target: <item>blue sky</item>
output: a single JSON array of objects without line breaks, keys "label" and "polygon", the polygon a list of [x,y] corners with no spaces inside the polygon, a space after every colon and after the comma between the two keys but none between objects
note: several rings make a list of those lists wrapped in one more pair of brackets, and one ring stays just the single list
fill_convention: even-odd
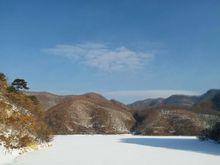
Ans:
[{"label": "blue sky", "polygon": [[0,71],[5,73],[11,82],[14,78],[21,77],[27,80],[32,91],[48,91],[60,94],[76,94],[93,91],[101,93],[109,98],[115,98],[126,103],[139,99],[150,97],[165,97],[171,94],[197,94],[202,93],[211,88],[220,88],[220,0],[214,0],[134,0],[81,0],[77,1],[71,0],[21,0],[17,1],[9,0],[0,0]]}]

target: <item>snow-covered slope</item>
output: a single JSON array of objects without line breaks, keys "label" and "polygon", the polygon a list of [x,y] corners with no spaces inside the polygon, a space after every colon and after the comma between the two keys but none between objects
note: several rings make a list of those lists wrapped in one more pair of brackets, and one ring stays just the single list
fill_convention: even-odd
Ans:
[{"label": "snow-covered slope", "polygon": [[148,164],[153,165],[159,165],[163,164],[176,165],[216,165],[220,163],[220,146],[211,142],[200,142],[194,137],[159,137],[123,135],[74,135],[70,136],[57,136],[53,142],[53,146],[48,148],[25,154],[20,156],[13,162],[10,164],[17,165],[50,165],[48,164],[57,165],[65,165],[69,164],[84,165],[144,165]]},{"label": "snow-covered slope", "polygon": [[1,145],[0,147],[0,165],[8,165],[13,162],[15,158],[19,155],[19,152],[14,150],[15,151],[7,152],[6,151]]}]

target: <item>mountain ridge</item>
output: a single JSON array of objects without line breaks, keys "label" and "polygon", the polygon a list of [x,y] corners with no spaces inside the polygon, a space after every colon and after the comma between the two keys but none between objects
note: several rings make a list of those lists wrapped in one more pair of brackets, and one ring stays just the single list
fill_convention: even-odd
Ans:
[{"label": "mountain ridge", "polygon": [[[109,100],[99,94],[91,92],[80,95],[58,95],[45,92],[37,93],[38,92],[33,93],[46,108],[46,119],[48,124],[56,134],[96,133],[113,134],[134,132],[134,133],[158,135],[197,135],[200,131],[208,126],[210,121],[215,121],[219,120],[219,113],[213,110],[200,110],[206,106],[200,104],[201,100],[206,100],[211,103],[213,98],[220,91],[216,90],[210,90],[200,96],[174,95],[167,98],[149,99],[138,101],[132,104],[126,105],[114,99]],[[195,109],[195,105],[199,105]]]},{"label": "mountain ridge", "polygon": [[[220,89],[210,89],[205,93],[199,96],[178,95],[173,95],[167,98],[154,98],[156,99],[149,98],[144,100],[136,101],[132,103],[127,105],[129,107],[132,109],[137,110],[143,110],[149,108],[164,106],[185,107],[183,108],[189,109],[193,111],[194,110],[197,112],[206,113],[206,111],[202,108],[206,106],[200,104],[214,104],[212,103],[210,103],[214,97],[215,96],[218,94],[220,94]],[[207,113],[212,113],[216,113],[216,110],[210,107],[213,105],[211,105],[208,108],[212,110],[209,112],[207,110]]]},{"label": "mountain ridge", "polygon": [[126,108],[119,104],[114,103],[108,100],[99,94],[93,93],[87,93],[82,95],[77,95],[73,97],[67,97],[62,101],[56,105],[52,107],[46,111],[46,119],[48,124],[56,134],[61,134],[92,133],[117,134],[125,133],[129,133],[132,126],[135,121],[132,115]]}]

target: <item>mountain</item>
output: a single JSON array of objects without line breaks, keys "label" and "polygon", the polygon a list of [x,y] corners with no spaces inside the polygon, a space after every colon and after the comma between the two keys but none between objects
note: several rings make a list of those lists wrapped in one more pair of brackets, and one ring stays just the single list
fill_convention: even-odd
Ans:
[{"label": "mountain", "polygon": [[213,89],[206,92],[206,93],[200,96],[195,96],[177,95],[173,95],[169,97],[164,99],[160,98],[154,99],[148,99],[140,101],[137,101],[133,103],[128,105],[128,107],[134,110],[143,110],[151,108],[160,107],[173,107],[191,110],[191,111],[199,113],[208,114],[220,114],[220,107],[218,103],[220,102],[220,90],[216,89]]},{"label": "mountain", "polygon": [[165,135],[196,135],[203,129],[207,128],[217,121],[220,121],[220,90],[210,90],[204,94],[200,96],[196,96],[174,95],[169,97],[165,99],[157,98],[159,99],[148,99],[141,101],[137,101],[133,103],[128,105],[132,110],[133,115],[136,120],[136,122],[132,130],[133,132],[142,134]]},{"label": "mountain", "polygon": [[23,92],[19,89],[14,88],[8,85],[6,78],[4,74],[0,74],[0,144],[2,144],[7,148],[18,148],[50,140],[52,138],[50,129],[56,134],[120,134],[134,132],[135,134],[152,135],[198,135],[200,131],[209,127],[214,123],[220,120],[220,90],[214,89],[208,91],[204,94],[200,96],[173,95],[165,99],[161,98],[155,99],[149,99],[135,102],[129,105],[126,105],[116,100],[109,100],[97,93],[88,93],[81,95],[69,95],[61,96],[46,92]]},{"label": "mountain", "polygon": [[211,100],[218,94],[220,94],[220,89],[212,89],[210,90],[209,90],[205,93],[199,97],[199,102],[208,101],[206,100]]},{"label": "mountain", "polygon": [[128,104],[128,107],[135,110],[143,110],[147,108],[159,107],[160,106],[177,107],[182,107],[189,108],[191,107],[197,102],[198,98],[197,96],[193,96],[179,95],[173,95],[165,99],[163,98],[159,98],[153,99],[151,98],[139,101],[133,102],[135,103]]},{"label": "mountain", "polygon": [[198,98],[197,96],[193,96],[179,95],[173,95],[171,96],[166,99],[164,99],[162,104],[164,105],[171,106],[180,107],[184,107],[188,108],[192,106],[197,102]]},{"label": "mountain", "polygon": [[142,101],[137,101],[131,104],[128,104],[128,107],[135,110],[143,110],[147,108],[145,107],[150,108],[160,106],[162,104],[164,99],[163,98],[153,99],[149,98],[151,99],[140,100]]},{"label": "mountain", "polygon": [[[142,101],[138,101],[129,105],[126,105],[116,100],[108,100],[99,94],[93,93],[88,93],[81,95],[76,95],[60,96],[44,92],[36,93],[30,93],[36,96],[45,109],[46,111],[46,119],[47,123],[56,134],[63,134],[90,133],[88,134],[100,133],[104,134],[127,133],[131,131],[135,133],[145,134],[168,135],[196,135],[203,129],[209,127],[211,122],[219,121],[218,113],[215,108],[210,110],[211,107],[216,107],[216,99],[214,99],[219,92],[215,90],[211,90],[204,94],[205,95],[197,96],[174,95],[165,99],[161,98],[155,99],[147,99]],[[205,106],[208,102],[212,102],[211,106]],[[205,112],[201,111],[202,108]],[[208,110],[203,108],[209,108]]]},{"label": "mountain", "polygon": [[193,105],[191,109],[196,112],[200,113],[209,114],[213,114],[220,115],[220,90],[218,89],[213,89],[206,92],[206,93],[200,96],[197,102]]},{"label": "mountain", "polygon": [[70,97],[66,97],[62,102],[51,108],[46,111],[46,119],[48,124],[56,134],[66,134],[89,133],[116,134],[125,133],[129,133],[131,128],[135,121],[132,115],[128,110],[128,109],[121,104],[110,101],[98,94],[94,93],[87,93],[87,94],[76,96]]},{"label": "mountain", "polygon": [[142,110],[134,112],[134,116],[137,122],[136,123],[133,128],[133,132],[137,134],[152,135],[195,135],[199,134],[200,131],[204,129],[206,125],[205,124],[201,119],[198,114],[188,111],[184,109],[172,108],[152,108],[154,109]]},{"label": "mountain", "polygon": [[52,107],[63,101],[67,96],[56,95],[48,92],[26,92],[26,94],[31,96],[32,95],[36,97],[41,104],[44,110],[47,110]]},{"label": "mountain", "polygon": [[109,100],[114,104],[120,106],[128,111],[130,111],[130,110],[128,106],[124,104],[119,101],[113,99]]}]

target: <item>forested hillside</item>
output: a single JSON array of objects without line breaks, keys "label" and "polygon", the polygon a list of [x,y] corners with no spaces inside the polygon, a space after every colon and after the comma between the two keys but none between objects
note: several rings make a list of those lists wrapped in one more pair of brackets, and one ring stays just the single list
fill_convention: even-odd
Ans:
[{"label": "forested hillside", "polygon": [[48,128],[44,121],[44,112],[41,107],[41,106],[35,96],[28,96],[23,93],[23,90],[28,89],[26,80],[21,79],[17,79],[9,85],[4,74],[0,72],[0,145],[2,145],[8,149],[15,149],[27,147],[32,145],[36,145],[45,142],[49,142],[52,138],[52,132]]}]

